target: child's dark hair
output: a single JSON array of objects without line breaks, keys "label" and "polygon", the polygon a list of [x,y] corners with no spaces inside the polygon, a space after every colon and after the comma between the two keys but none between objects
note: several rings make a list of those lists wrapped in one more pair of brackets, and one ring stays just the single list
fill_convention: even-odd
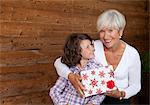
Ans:
[{"label": "child's dark hair", "polygon": [[86,34],[82,33],[73,33],[67,38],[64,48],[64,55],[62,57],[61,62],[65,63],[68,67],[75,66],[78,64],[80,64],[81,56],[82,58],[81,53],[81,49],[80,44],[81,40],[90,40],[92,43],[92,41],[91,37]]}]

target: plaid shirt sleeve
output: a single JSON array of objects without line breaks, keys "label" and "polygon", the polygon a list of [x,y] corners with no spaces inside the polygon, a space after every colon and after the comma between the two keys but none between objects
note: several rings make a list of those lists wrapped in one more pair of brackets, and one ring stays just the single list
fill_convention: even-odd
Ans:
[{"label": "plaid shirt sleeve", "polygon": [[54,104],[58,105],[59,101],[62,97],[61,96],[63,95],[61,95],[65,88],[68,84],[67,80],[65,78],[61,77],[60,76],[54,86],[50,89],[50,91],[49,96],[50,94],[52,101],[53,99]]},{"label": "plaid shirt sleeve", "polygon": [[100,105],[104,99],[106,97],[103,95],[94,95],[93,97],[92,95],[88,103],[89,104]]}]

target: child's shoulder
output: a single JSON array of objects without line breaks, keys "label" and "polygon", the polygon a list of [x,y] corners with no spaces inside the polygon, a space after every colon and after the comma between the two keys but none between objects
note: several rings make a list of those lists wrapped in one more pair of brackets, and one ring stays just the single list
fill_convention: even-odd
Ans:
[{"label": "child's shoulder", "polygon": [[102,64],[97,62],[95,59],[90,59],[88,65],[93,68],[102,67]]},{"label": "child's shoulder", "polygon": [[97,65],[102,65],[102,64],[97,62],[95,58],[91,59],[90,58],[89,63],[99,64]]},{"label": "child's shoulder", "polygon": [[89,61],[87,62],[92,63],[96,63],[96,61],[93,57],[93,59],[89,59]]},{"label": "child's shoulder", "polygon": [[79,68],[77,66],[73,66],[69,68],[71,69],[70,70],[75,73],[76,71],[76,73],[79,72]]}]

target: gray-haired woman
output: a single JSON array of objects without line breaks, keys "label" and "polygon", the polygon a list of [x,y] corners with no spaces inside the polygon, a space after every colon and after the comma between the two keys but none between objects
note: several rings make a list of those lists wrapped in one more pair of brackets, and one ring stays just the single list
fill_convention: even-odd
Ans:
[{"label": "gray-haired woman", "polygon": [[[106,94],[106,99],[104,100],[104,104],[130,104],[130,100],[129,98],[135,95],[140,91],[141,87],[141,63],[139,54],[137,50],[131,46],[121,39],[126,23],[126,21],[124,15],[118,11],[113,9],[109,9],[111,10],[104,11],[98,18],[97,23],[97,29],[99,34],[100,40],[98,40],[94,41],[95,55],[95,60],[96,58],[97,62],[101,62],[104,65],[112,65],[114,69],[115,83],[117,87],[117,90],[107,93]],[[61,62],[60,58],[58,58],[55,62],[54,64],[59,75],[68,79],[69,79],[76,89],[82,95],[84,94],[80,91],[84,89],[81,83],[80,84],[80,79],[78,75],[72,73],[66,65]]]}]

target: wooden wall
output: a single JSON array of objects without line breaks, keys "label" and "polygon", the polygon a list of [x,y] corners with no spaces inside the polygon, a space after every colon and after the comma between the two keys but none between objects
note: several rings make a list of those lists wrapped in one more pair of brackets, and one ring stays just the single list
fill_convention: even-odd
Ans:
[{"label": "wooden wall", "polygon": [[96,21],[99,14],[104,10],[111,8],[119,9],[123,13],[126,15],[127,21],[127,26],[124,33],[123,39],[127,41],[130,44],[134,46],[142,53],[148,50],[148,1],[150,0],[0,0],[0,105],[51,105],[52,103],[48,94],[49,90],[54,83],[58,77],[54,68],[53,65],[55,58],[62,54],[62,47],[64,43],[65,39],[69,33],[76,32],[85,32],[89,34],[94,38],[98,38],[96,27]]}]

